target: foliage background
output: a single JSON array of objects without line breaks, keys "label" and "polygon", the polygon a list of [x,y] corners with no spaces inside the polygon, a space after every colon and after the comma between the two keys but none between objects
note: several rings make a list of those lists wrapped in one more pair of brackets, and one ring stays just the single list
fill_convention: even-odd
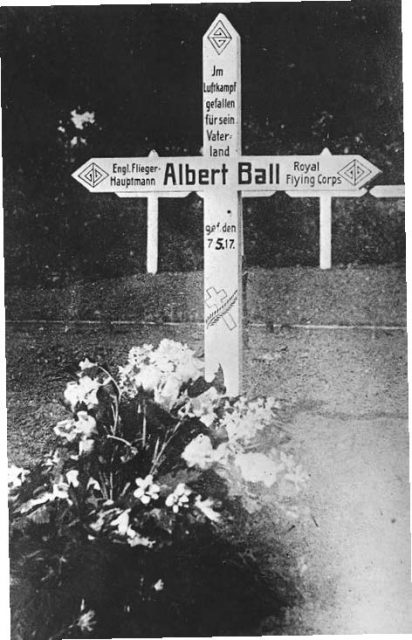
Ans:
[{"label": "foliage background", "polygon": [[[145,156],[153,147],[161,155],[198,154],[202,143],[201,38],[219,10],[224,12],[242,37],[242,121],[243,151],[252,154],[317,154],[327,145],[333,153],[361,153],[383,171],[377,183],[396,184],[403,183],[402,45],[400,0],[355,0],[345,3],[272,3],[141,6],[59,7],[9,7],[1,9],[3,142],[6,281],[7,285],[60,284],[84,278],[113,277],[145,271],[146,204],[141,200],[119,200],[115,195],[91,195],[71,178],[72,171],[92,156]],[[318,206],[315,201],[278,195],[272,198],[245,201],[245,245],[247,262],[256,267],[318,264]],[[357,200],[334,200],[333,259],[335,263],[382,263],[403,261],[405,249],[403,203],[396,200],[381,201],[368,197]],[[185,199],[163,201],[160,216],[160,268],[169,271],[202,269],[202,201],[193,194]],[[69,143],[78,132],[69,119],[72,109],[95,111],[97,124],[86,126],[81,135],[86,142]]]}]

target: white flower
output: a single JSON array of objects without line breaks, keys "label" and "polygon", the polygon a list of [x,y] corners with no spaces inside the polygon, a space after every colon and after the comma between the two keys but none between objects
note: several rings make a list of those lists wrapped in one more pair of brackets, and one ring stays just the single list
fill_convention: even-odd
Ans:
[{"label": "white flower", "polygon": [[17,466],[13,464],[8,469],[8,483],[10,489],[14,489],[21,486],[25,480],[27,475],[31,472],[23,468]]},{"label": "white flower", "polygon": [[209,428],[216,418],[216,414],[214,410],[220,398],[220,395],[214,387],[212,387],[202,394],[194,398],[190,399],[189,414],[196,416]]},{"label": "white flower", "polygon": [[95,478],[91,477],[90,477],[87,484],[87,489],[91,489],[95,491],[99,491],[101,494],[101,488],[99,483]]},{"label": "white flower", "polygon": [[183,382],[188,382],[189,380],[196,381],[204,372],[204,365],[202,361],[194,356],[194,354],[189,348],[185,348],[180,357],[179,361],[176,366],[176,374],[181,378]]},{"label": "white flower", "polygon": [[76,623],[82,632],[86,631],[91,633],[96,623],[95,612],[92,610],[85,611],[85,603],[84,598],[81,603],[80,615]]},{"label": "white flower", "polygon": [[167,339],[163,339],[156,350],[152,353],[152,361],[164,372],[169,373],[173,371],[180,360],[184,348],[182,344],[172,340]]},{"label": "white flower", "polygon": [[74,486],[72,487],[76,488],[79,486],[78,476],[80,471],[76,470],[71,470],[66,473],[66,477],[69,485]]},{"label": "white flower", "polygon": [[195,507],[199,509],[207,518],[213,522],[218,522],[221,517],[219,513],[213,510],[213,501],[210,497],[202,501],[200,495],[197,495],[195,501]]},{"label": "white flower", "polygon": [[77,414],[77,420],[75,425],[77,433],[81,435],[82,439],[88,439],[92,434],[96,432],[96,421],[93,416],[89,415],[86,411],[79,411]]},{"label": "white flower", "polygon": [[153,346],[149,344],[143,344],[142,348],[138,346],[130,348],[128,359],[129,366],[135,366],[139,367],[143,364],[147,362],[151,355],[153,351]]},{"label": "white flower", "polygon": [[136,479],[135,481],[138,487],[134,492],[133,495],[140,500],[143,504],[147,505],[152,500],[157,500],[159,496],[159,492],[160,490],[159,486],[153,483],[153,476],[150,474],[143,479],[141,478]]},{"label": "white flower", "polygon": [[162,373],[156,366],[152,365],[143,365],[140,370],[135,377],[133,381],[136,387],[142,387],[146,391],[152,391],[161,383],[162,377]]},{"label": "white flower", "polygon": [[162,385],[155,388],[154,393],[154,398],[155,402],[162,406],[167,410],[169,410],[172,408],[179,396],[181,384],[181,380],[174,375],[169,375],[166,380]]},{"label": "white flower", "polygon": [[[59,480],[53,484],[51,493],[50,491],[45,492],[36,498],[31,499],[22,505],[19,511],[23,514],[28,512],[35,507],[39,506],[48,502],[52,502],[58,499],[66,500],[68,504],[72,504],[68,491],[69,491],[69,483],[65,482],[63,476],[60,476]],[[71,476],[72,480],[76,483],[76,476]],[[73,473],[73,472],[68,472],[66,475]],[[73,471],[76,475],[79,472]]]},{"label": "white flower", "polygon": [[101,385],[97,380],[93,380],[88,376],[84,375],[76,382],[72,381],[67,384],[66,389],[64,393],[64,397],[66,401],[71,407],[74,412],[78,404],[85,404],[88,409],[98,405],[97,392]]},{"label": "white flower", "polygon": [[278,473],[283,469],[283,465],[278,463],[261,453],[255,453],[251,452],[238,454],[235,459],[235,463],[239,468],[244,479],[248,482],[261,482],[268,487],[272,486],[276,481]]},{"label": "white flower", "polygon": [[95,442],[93,439],[82,439],[79,443],[79,454],[82,455],[88,455],[92,452],[94,448]]},{"label": "white flower", "polygon": [[234,444],[240,441],[244,444],[248,444],[255,438],[259,431],[272,424],[274,420],[273,408],[278,408],[273,398],[265,399],[261,398],[248,402],[245,396],[241,396],[232,408],[228,407],[226,412],[221,421],[221,425],[225,428],[230,442]]},{"label": "white flower", "polygon": [[97,366],[97,363],[92,362],[87,358],[86,358],[78,364],[81,371]]},{"label": "white flower", "polygon": [[57,484],[53,484],[52,493],[50,497],[52,501],[56,499],[61,499],[69,501],[69,496],[68,492],[69,486],[68,484],[60,480]]},{"label": "white flower", "polygon": [[212,444],[210,438],[202,434],[200,434],[190,442],[185,448],[181,455],[181,456],[189,467],[198,466],[202,469],[207,469],[214,463]]},{"label": "white flower", "polygon": [[148,391],[154,391],[155,401],[168,410],[172,408],[179,396],[181,385],[191,380],[196,380],[203,372],[203,363],[195,357],[193,352],[186,346],[174,341],[165,339],[161,341],[157,349],[153,350],[152,344],[141,347],[135,347],[130,350],[128,364],[120,369],[120,388],[128,395],[134,397],[140,387]]},{"label": "white flower", "polygon": [[162,579],[160,579],[153,585],[153,589],[156,591],[162,591],[164,588],[164,583]]},{"label": "white flower", "polygon": [[155,541],[148,538],[142,536],[131,527],[127,528],[127,541],[130,547],[138,546],[142,546],[150,548],[154,547]]},{"label": "white flower", "polygon": [[111,524],[113,525],[117,525],[117,532],[121,535],[126,535],[129,528],[129,524],[130,516],[129,518],[130,509],[128,509],[124,511],[120,513],[120,514],[117,518],[113,520]]},{"label": "white flower", "polygon": [[188,467],[198,466],[202,469],[210,468],[214,463],[225,463],[229,452],[229,448],[227,443],[222,443],[214,450],[210,438],[202,434],[198,434],[185,448],[181,455]]},{"label": "white flower", "polygon": [[188,382],[190,380],[197,380],[202,374],[204,367],[202,362],[194,356],[194,352],[186,346],[172,340],[164,339],[160,342],[158,349],[153,352],[151,359],[160,369],[163,373],[175,373],[176,377],[180,380],[180,384]]},{"label": "white flower", "polygon": [[[67,440],[69,442],[73,442],[79,435],[82,440],[88,440],[92,434],[96,432],[96,420],[85,411],[79,411],[77,414],[77,419],[68,419],[61,421],[53,428],[56,435]],[[90,452],[91,445],[82,447],[80,453]],[[69,396],[72,392],[70,387]]]},{"label": "white flower", "polygon": [[79,387],[77,382],[72,381],[67,384],[64,394],[64,398],[67,403],[74,409],[80,400],[79,395]]},{"label": "white flower", "polygon": [[53,484],[52,489],[52,493],[50,497],[51,501],[58,499],[66,500],[71,505],[71,501],[69,497],[69,489],[70,485],[75,486],[77,481],[78,471],[73,470],[66,473],[67,483],[64,479],[64,476],[60,476],[59,480]]},{"label": "white flower", "polygon": [[107,515],[103,510],[99,511],[97,515],[97,519],[89,524],[90,528],[94,530],[96,532],[100,532],[104,525],[106,520]]},{"label": "white flower", "polygon": [[98,405],[97,392],[101,385],[97,380],[93,379],[88,376],[84,375],[79,379],[78,384],[80,388],[80,394],[83,402],[86,404],[87,408],[91,408]]},{"label": "white flower", "polygon": [[190,489],[186,487],[184,483],[179,483],[176,487],[173,493],[168,495],[165,502],[166,506],[171,507],[174,513],[178,513],[179,509],[184,507],[188,507],[189,495],[192,493]]},{"label": "white flower", "polygon": [[74,419],[66,419],[57,423],[57,424],[54,428],[54,432],[58,437],[65,438],[69,442],[75,440],[77,436],[76,428],[76,424]]},{"label": "white flower", "polygon": [[91,632],[96,624],[95,613],[92,609],[88,611],[81,614],[78,620],[78,625],[82,632],[86,631]]},{"label": "white flower", "polygon": [[221,422],[221,425],[225,427],[230,443],[235,443],[240,440],[244,440],[246,442],[254,437],[254,434],[251,423],[247,418],[241,416],[236,412],[232,413],[227,413]]},{"label": "white flower", "polygon": [[76,109],[70,112],[72,122],[77,129],[82,130],[86,123],[95,124],[95,113],[93,112],[86,111],[82,113],[77,113]]},{"label": "white flower", "polygon": [[213,452],[213,458],[214,462],[223,464],[227,464],[227,460],[230,453],[230,448],[227,442],[222,442]]}]

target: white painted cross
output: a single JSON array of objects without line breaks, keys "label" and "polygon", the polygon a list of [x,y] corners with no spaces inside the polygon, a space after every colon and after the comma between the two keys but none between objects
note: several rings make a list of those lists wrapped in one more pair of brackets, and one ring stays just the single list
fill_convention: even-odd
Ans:
[{"label": "white painted cross", "polygon": [[159,197],[182,197],[195,190],[204,200],[205,373],[208,380],[212,380],[220,364],[223,371],[227,394],[234,397],[241,392],[242,368],[242,281],[241,276],[243,248],[242,213],[242,197],[270,196],[277,191],[285,191],[290,195],[320,197],[322,211],[328,213],[332,196],[360,195],[362,187],[380,172],[374,165],[358,155],[331,155],[326,149],[321,155],[293,156],[241,156],[241,94],[240,37],[225,16],[219,13],[203,38],[203,155],[193,157],[160,157],[153,151],[145,158],[92,158],[73,173],[73,177],[89,190],[97,193],[112,192],[121,197],[148,197],[148,270],[155,273],[157,269],[157,247],[150,239],[155,237],[157,226],[157,205]]},{"label": "white painted cross", "polygon": [[[206,293],[205,304],[205,380],[212,379],[220,364],[223,370],[225,383],[229,395],[238,395],[241,389],[242,369],[242,257],[243,253],[242,204],[241,193],[237,184],[231,189],[214,189],[210,192],[199,192],[204,200],[204,289]],[[240,159],[241,153],[241,78],[240,37],[226,18],[220,13],[203,37],[203,154],[206,160],[216,159],[221,162]]]}]

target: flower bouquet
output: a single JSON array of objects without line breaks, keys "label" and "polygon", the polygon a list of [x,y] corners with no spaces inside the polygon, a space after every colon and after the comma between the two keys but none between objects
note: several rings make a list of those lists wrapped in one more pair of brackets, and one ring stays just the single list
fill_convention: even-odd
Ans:
[{"label": "flower bouquet", "polygon": [[10,467],[9,488],[11,523],[12,626],[15,639],[54,640],[60,638],[251,634],[261,618],[284,606],[284,596],[274,593],[265,571],[250,551],[246,537],[258,514],[269,509],[274,523],[300,517],[295,498],[307,478],[290,453],[279,416],[279,405],[272,399],[229,399],[202,378],[203,364],[187,346],[164,339],[156,350],[150,345],[131,348],[127,364],[115,375],[102,365],[84,359],[74,380],[67,384],[64,397],[70,415],[54,427],[58,442],[56,448],[31,470]]}]

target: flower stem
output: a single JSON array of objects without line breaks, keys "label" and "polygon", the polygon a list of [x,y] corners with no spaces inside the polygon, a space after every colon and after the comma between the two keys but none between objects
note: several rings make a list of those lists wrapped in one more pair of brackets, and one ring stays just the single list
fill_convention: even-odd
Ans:
[{"label": "flower stem", "polygon": [[182,423],[180,420],[175,426],[172,431],[170,435],[163,443],[159,452],[158,449],[158,441],[157,441],[154,453],[152,460],[152,464],[150,472],[152,474],[157,469],[161,462],[161,459],[167,447],[181,425]]},{"label": "flower stem", "polygon": [[121,437],[109,434],[108,433],[107,437],[114,440],[119,441],[128,446],[131,448],[134,446],[129,442]]},{"label": "flower stem", "polygon": [[144,449],[146,445],[147,427],[146,406],[143,402],[143,422],[142,441],[143,447]]},{"label": "flower stem", "polygon": [[131,485],[131,482],[127,482],[120,494],[119,497],[120,498],[124,496]]},{"label": "flower stem", "polygon": [[100,473],[100,484],[102,492],[103,497],[106,501],[108,498],[108,496],[105,483],[105,478],[103,474],[104,473]]},{"label": "flower stem", "polygon": [[99,365],[99,367],[108,377],[113,384],[117,392],[118,396],[118,397],[119,402],[122,394],[122,393],[116,381],[113,377],[108,370],[106,370],[103,366]]},{"label": "flower stem", "polygon": [[113,499],[113,471],[110,471],[109,480],[109,497],[112,501]]},{"label": "flower stem", "polygon": [[114,436],[115,432],[116,434],[119,415],[119,404],[117,398],[116,400],[113,404],[112,402],[113,422],[113,426],[112,433]]}]

